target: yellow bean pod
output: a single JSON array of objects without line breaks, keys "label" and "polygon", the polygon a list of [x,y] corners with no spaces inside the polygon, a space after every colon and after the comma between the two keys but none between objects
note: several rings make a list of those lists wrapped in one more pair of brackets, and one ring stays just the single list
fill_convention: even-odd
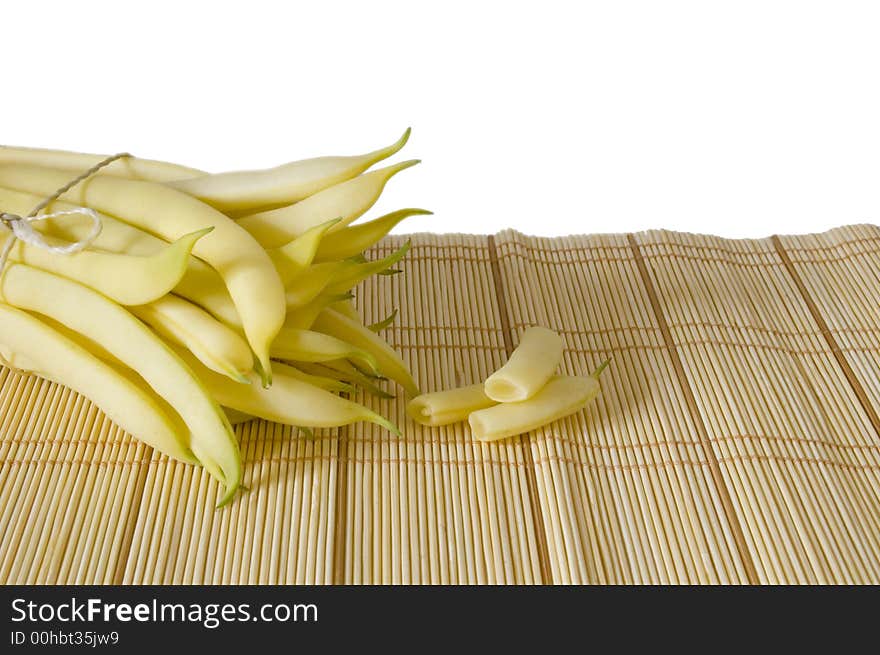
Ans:
[{"label": "yellow bean pod", "polygon": [[[286,300],[288,312],[293,312],[314,300],[333,280],[340,272],[347,268],[351,268],[356,265],[352,262],[345,261],[343,262],[328,262],[312,265],[289,281],[286,286]],[[339,295],[348,291],[344,291],[329,295]]]},{"label": "yellow bean pod", "polygon": [[3,273],[0,290],[5,301],[19,308],[45,315],[100,345],[111,355],[134,371],[177,411],[191,431],[190,449],[210,473],[227,486],[221,504],[229,501],[240,484],[242,472],[238,443],[223,413],[210,396],[198,377],[176,356],[172,350],[147,327],[126,310],[95,291],[65,278],[20,264],[10,264]]},{"label": "yellow bean pod", "polygon": [[515,402],[525,400],[536,394],[554,374],[562,359],[563,345],[562,337],[551,330],[541,327],[529,327],[524,332],[518,346],[511,355],[506,364],[485,380],[485,392],[488,397],[498,402]]},{"label": "yellow bean pod", "polygon": [[320,262],[346,259],[356,255],[366,250],[375,244],[390,232],[395,226],[408,217],[418,215],[432,215],[430,211],[419,209],[403,209],[388,214],[368,222],[348,226],[336,231],[329,232],[322,239],[314,258],[314,262]]},{"label": "yellow bean pod", "polygon": [[[242,228],[222,214],[201,202],[177,190],[155,183],[102,176],[96,176],[79,184],[64,195],[65,200],[91,207],[170,240],[176,239],[190,232],[212,226],[214,230],[196,243],[193,252],[213,267],[222,277],[238,311],[244,332],[265,374],[264,383],[271,381],[270,343],[283,323],[286,311],[283,285],[266,251]],[[0,165],[0,184],[36,193],[49,194],[69,182],[69,174],[64,171],[36,167]]]},{"label": "yellow bean pod", "polygon": [[349,343],[358,348],[370,353],[375,357],[382,374],[395,381],[403,387],[408,395],[415,396],[419,395],[418,388],[406,365],[396,351],[379,336],[361,324],[332,310],[325,309],[317,317],[311,329],[329,334]]},{"label": "yellow bean pod", "polygon": [[468,420],[473,436],[481,441],[494,441],[525,433],[577,412],[597,397],[600,391],[600,385],[596,377],[554,377],[536,393],[527,400],[499,404],[471,413]]},{"label": "yellow bean pod", "polygon": [[370,354],[334,337],[318,332],[283,327],[272,344],[272,354],[274,358],[298,362],[323,362],[342,359],[347,359],[359,362],[374,372],[378,372],[378,365],[375,358]]},{"label": "yellow bean pod", "polygon": [[332,377],[308,373],[301,369],[299,364],[289,364],[286,373],[319,388],[335,393],[352,393],[356,390],[353,385],[347,383]]},{"label": "yellow bean pod", "polygon": [[[107,158],[108,155],[90,154],[58,150],[18,147],[0,146],[0,164],[8,163],[22,165],[30,165],[61,169],[71,171],[70,180]],[[100,169],[97,174],[158,182],[165,182],[206,175],[204,171],[167,162],[130,157],[126,157],[112,162]]]},{"label": "yellow bean pod", "polygon": [[[372,276],[386,271],[400,261],[410,249],[410,241],[406,243],[391,254],[381,259],[359,263],[354,261],[352,265],[340,268],[333,276],[331,280],[323,290],[330,294],[344,293],[352,289],[362,281]],[[314,266],[321,266],[326,264],[317,264]]]},{"label": "yellow bean pod", "polygon": [[[223,280],[217,272],[203,261],[190,255],[185,272],[174,289],[175,293],[201,306],[226,324],[241,329],[241,321]],[[153,256],[167,248],[168,243],[144,231],[110,216],[98,213],[102,226],[101,232],[92,244],[94,249],[115,253],[144,257]],[[70,217],[60,219],[51,219],[34,223],[35,228],[46,235],[70,242],[83,240],[91,231],[91,222]],[[0,187],[0,207],[7,211],[25,216],[42,200],[41,196]],[[74,209],[77,205],[64,202],[54,202],[45,211]]]},{"label": "yellow bean pod", "polygon": [[411,160],[363,174],[320,191],[294,204],[245,216],[238,219],[239,224],[251,233],[258,242],[268,248],[275,247],[300,235],[309,229],[332,219],[338,219],[339,223],[331,229],[336,231],[352,222],[362,215],[376,202],[389,179],[397,173],[417,164],[419,160]]},{"label": "yellow bean pod", "polygon": [[351,299],[354,296],[350,293],[335,295],[321,294],[305,305],[288,311],[288,315],[285,321],[284,327],[303,329],[310,329],[321,312],[329,306],[340,301]]},{"label": "yellow bean pod", "polygon": [[329,377],[348,382],[357,386],[371,395],[385,399],[390,399],[396,396],[380,388],[375,382],[386,379],[370,376],[358,369],[350,362],[346,360],[335,360],[318,363],[298,362],[297,366],[301,369],[315,375]]},{"label": "yellow bean pod", "polygon": [[179,418],[164,411],[152,392],[129,380],[110,365],[97,358],[84,348],[25,311],[0,303],[0,358],[8,365],[19,370],[28,371],[64,385],[90,399],[117,425],[153,448],[175,459],[192,464],[199,463],[189,448],[189,431]]},{"label": "yellow bean pod", "polygon": [[211,371],[186,352],[181,350],[180,355],[193,369],[204,382],[212,394],[222,405],[253,416],[289,425],[319,428],[336,427],[360,421],[368,421],[381,426],[398,435],[399,431],[393,423],[369,409],[349,400],[340,397],[304,381],[286,365],[277,362],[275,378],[271,387],[263,388],[256,384],[241,385]]},{"label": "yellow bean pod", "polygon": [[[141,256],[112,253],[89,249],[66,255],[53,253],[43,248],[17,240],[10,250],[9,259],[67,277],[98,291],[123,305],[135,305],[147,303],[166,295],[179,283],[187,269],[190,253],[197,240],[209,233],[213,228],[207,228],[182,237],[153,255]],[[61,245],[57,240],[46,236],[46,241],[51,245]]]},{"label": "yellow bean pod", "polygon": [[310,229],[288,243],[278,248],[269,250],[268,253],[280,276],[283,284],[287,285],[290,281],[310,266],[321,241],[328,229],[338,222],[337,218]]},{"label": "yellow bean pod", "polygon": [[471,413],[478,410],[493,406],[497,403],[486,396],[482,384],[476,384],[437,392],[426,393],[413,398],[407,405],[408,414],[415,421],[423,425],[432,426],[442,426],[457,422],[466,421]]},{"label": "yellow bean pod", "polygon": [[360,316],[357,311],[351,298],[338,301],[329,305],[330,308],[351,319],[360,322],[361,320]]},{"label": "yellow bean pod", "polygon": [[148,304],[130,307],[132,313],[153,328],[156,332],[170,341],[185,347],[209,368],[238,382],[249,383],[248,375],[253,371],[253,355],[246,341],[236,332],[210,315],[199,307],[182,298],[170,294]]},{"label": "yellow bean pod", "polygon": [[230,424],[234,426],[253,420],[258,417],[227,407],[222,407],[223,410]]},{"label": "yellow bean pod", "polygon": [[[400,139],[392,145],[366,154],[351,156],[322,157],[293,162],[265,170],[230,172],[204,176],[170,183],[176,188],[226,213],[251,212],[295,203],[322,190],[355,177],[373,165],[395,154],[405,145],[410,133],[409,128]],[[278,245],[290,239],[283,239],[273,245]],[[330,216],[318,222],[337,217]]]}]

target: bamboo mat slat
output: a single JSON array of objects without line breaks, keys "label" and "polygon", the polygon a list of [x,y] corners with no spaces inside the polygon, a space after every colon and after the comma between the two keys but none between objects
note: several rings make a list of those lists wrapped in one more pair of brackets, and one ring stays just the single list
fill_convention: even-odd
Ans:
[{"label": "bamboo mat slat", "polygon": [[584,412],[532,433],[492,445],[473,441],[465,426],[427,429],[406,420],[403,400],[360,399],[396,421],[405,433],[398,439],[369,424],[316,432],[311,440],[279,425],[257,420],[239,427],[248,490],[226,509],[214,510],[218,489],[201,470],[171,462],[123,433],[87,400],[55,384],[0,368],[0,583],[880,583],[880,228],[860,224],[814,235],[735,240],[662,231],[543,239],[506,231],[494,236],[422,235],[388,237],[372,253],[381,257],[411,239],[403,275],[371,279],[357,290],[359,310],[368,322],[380,321],[396,307],[401,314],[385,335],[409,363],[423,391],[480,381],[505,360],[526,325],[541,324],[561,331],[567,344],[564,372],[585,375],[611,356],[599,400]]}]

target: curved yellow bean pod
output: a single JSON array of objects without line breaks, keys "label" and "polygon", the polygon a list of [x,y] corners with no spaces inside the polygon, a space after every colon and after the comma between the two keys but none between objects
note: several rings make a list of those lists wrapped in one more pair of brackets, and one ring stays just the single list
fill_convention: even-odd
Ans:
[{"label": "curved yellow bean pod", "polygon": [[343,359],[355,360],[365,365],[373,372],[378,372],[378,365],[375,358],[370,354],[334,337],[318,332],[282,327],[272,346],[272,356],[278,359],[289,360],[295,362],[322,362]]},{"label": "curved yellow bean pod", "polygon": [[[199,240],[193,249],[194,254],[209,263],[222,277],[238,311],[244,332],[265,373],[265,384],[271,380],[269,349],[272,340],[284,321],[286,310],[283,285],[270,259],[263,248],[242,228],[229,218],[201,202],[177,190],[155,183],[102,176],[96,176],[81,183],[65,194],[64,199],[116,216],[129,223],[167,239],[176,239],[189,232],[211,226],[215,228],[212,233]],[[6,165],[0,167],[0,185],[21,188],[30,192],[50,194],[69,181],[68,173],[52,169]]]},{"label": "curved yellow bean pod", "polygon": [[341,221],[332,229],[336,231],[360,217],[377,201],[388,180],[399,172],[417,164],[419,160],[411,160],[363,174],[320,191],[298,202],[276,209],[248,215],[238,219],[238,223],[252,234],[256,240],[266,247],[275,247],[300,235],[310,228],[335,218]]},{"label": "curved yellow bean pod", "polygon": [[[121,304],[128,305],[144,304],[160,298],[170,292],[181,280],[187,268],[190,253],[197,240],[209,233],[212,227],[182,237],[153,255],[137,256],[89,250],[67,255],[53,253],[45,249],[17,240],[9,254],[9,259],[67,277],[98,291]],[[47,240],[51,245],[59,245],[50,236]]]},{"label": "curved yellow bean pod", "polygon": [[188,353],[181,351],[180,355],[197,373],[214,396],[222,405],[254,416],[289,425],[315,427],[336,427],[360,421],[367,421],[380,425],[399,436],[399,430],[391,422],[367,408],[305,382],[286,365],[277,363],[275,379],[271,387],[263,388],[255,384],[241,385],[204,367]]},{"label": "curved yellow bean pod", "polygon": [[230,424],[234,426],[253,420],[258,417],[227,407],[222,407],[223,410]]},{"label": "curved yellow bean pod", "polygon": [[332,377],[308,373],[301,369],[299,364],[289,364],[286,373],[319,388],[335,393],[353,393],[356,388],[352,385]]},{"label": "curved yellow bean pod", "polygon": [[[410,248],[410,241],[406,243],[391,254],[381,259],[359,263],[353,261],[353,265],[344,267],[335,273],[331,281],[324,289],[327,293],[332,294],[344,293],[352,289],[362,281],[373,275],[379,274],[393,266],[403,258]],[[316,264],[315,267],[322,266],[327,264]]]},{"label": "curved yellow bean pod", "polygon": [[562,359],[563,339],[554,331],[541,327],[529,327],[524,331],[519,344],[505,364],[485,381],[485,392],[488,397],[498,402],[515,402],[525,400],[536,394],[554,374]]},{"label": "curved yellow bean pod", "polygon": [[185,425],[177,418],[166,413],[150,392],[143,389],[82,347],[28,313],[0,302],[0,357],[11,367],[31,372],[64,385],[90,399],[117,425],[150,446],[171,457],[195,465],[198,461],[189,448],[189,434]]},{"label": "curved yellow bean pod", "polygon": [[468,386],[423,394],[412,399],[407,406],[408,415],[415,421],[423,425],[432,426],[440,426],[467,420],[470,413],[498,404],[485,394],[482,383]]},{"label": "curved yellow bean pod", "polygon": [[318,363],[296,362],[297,367],[311,374],[324,377],[328,377],[342,381],[349,382],[360,387],[369,394],[385,399],[395,398],[394,394],[385,391],[374,382],[380,378],[371,377],[359,370],[347,360],[335,360]]},{"label": "curved yellow bean pod", "polygon": [[334,336],[372,354],[375,358],[383,375],[398,382],[410,396],[419,396],[418,388],[406,365],[396,351],[376,334],[361,324],[332,310],[325,309],[317,317],[313,324],[312,329]]},{"label": "curved yellow bean pod", "polygon": [[322,293],[305,305],[296,308],[289,311],[283,327],[302,329],[310,329],[314,323],[318,315],[327,307],[337,302],[350,299],[354,296],[351,293],[332,295]]},{"label": "curved yellow bean pod", "polygon": [[74,331],[96,342],[111,355],[137,373],[179,413],[191,432],[190,448],[211,474],[227,486],[221,504],[229,501],[240,484],[242,472],[238,443],[224,415],[195,374],[147,327],[126,310],[100,294],[82,285],[50,273],[19,264],[8,265],[0,281],[2,295],[7,302],[20,308],[49,316]]},{"label": "curved yellow bean pod", "polygon": [[[298,161],[265,170],[229,172],[193,178],[170,183],[176,188],[224,212],[252,211],[292,204],[320,191],[358,175],[376,163],[390,157],[401,149],[409,138],[409,128],[400,139],[392,145],[366,154],[353,156],[322,157]],[[282,239],[277,245],[290,239]],[[321,222],[337,216],[330,216]]]},{"label": "curved yellow bean pod", "polygon": [[361,322],[361,318],[357,311],[351,298],[348,299],[337,301],[333,303],[328,307],[351,319],[356,321]]},{"label": "curved yellow bean pod", "polygon": [[417,215],[430,215],[434,212],[420,209],[403,209],[385,215],[371,221],[360,224],[351,225],[339,230],[327,233],[321,241],[313,261],[317,263],[327,261],[347,259],[364,251],[376,243],[389,233],[393,228],[406,218]]},{"label": "curved yellow bean pod", "polygon": [[247,375],[253,371],[253,355],[245,340],[236,332],[211,316],[202,309],[182,298],[170,294],[151,303],[129,308],[132,313],[152,327],[157,333],[174,343],[184,346],[209,368],[238,382],[249,383]]},{"label": "curved yellow bean pod", "polygon": [[[311,266],[289,281],[286,286],[286,300],[288,312],[293,312],[306,305],[319,296],[324,290],[343,269],[354,266],[354,262],[327,262]],[[339,293],[347,293],[347,289]]]},{"label": "curved yellow bean pod", "polygon": [[[241,328],[241,321],[223,280],[215,270],[198,258],[189,255],[186,270],[173,291],[179,295],[188,299],[202,307],[222,321],[233,327]],[[153,256],[168,247],[167,242],[133,226],[105,214],[98,213],[103,227],[101,232],[93,243],[93,247],[107,252],[146,257]],[[72,217],[35,222],[34,227],[45,234],[70,242],[78,241],[86,237],[91,229],[90,221],[76,219]],[[25,216],[42,200],[41,196],[0,187],[0,207],[7,211]],[[65,202],[54,202],[45,211],[73,209],[78,206]]]},{"label": "curved yellow bean pod", "polygon": [[[0,164],[7,163],[64,169],[72,173],[70,180],[107,158],[107,155],[90,154],[57,150],[4,146],[0,146]],[[112,162],[101,169],[97,174],[159,182],[164,182],[206,175],[204,171],[167,162],[127,157]]]},{"label": "curved yellow bean pod", "polygon": [[526,400],[517,402],[503,403],[471,413],[468,420],[474,437],[482,441],[494,441],[528,432],[576,412],[581,409],[598,396],[601,386],[595,377],[554,377],[540,391]]},{"label": "curved yellow bean pod", "polygon": [[293,279],[311,265],[322,238],[330,227],[338,222],[338,218],[309,229],[300,236],[279,248],[267,250],[285,287]]}]

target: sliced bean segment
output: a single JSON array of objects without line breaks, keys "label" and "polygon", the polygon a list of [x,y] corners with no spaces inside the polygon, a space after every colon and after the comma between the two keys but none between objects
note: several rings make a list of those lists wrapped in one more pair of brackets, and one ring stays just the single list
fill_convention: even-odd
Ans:
[{"label": "sliced bean segment", "polygon": [[596,377],[555,377],[529,399],[516,402],[503,403],[471,413],[468,420],[473,436],[481,441],[494,441],[528,432],[576,412],[596,398],[600,391],[600,385]]},{"label": "sliced bean segment", "polygon": [[469,386],[423,394],[412,399],[407,406],[408,413],[412,419],[421,424],[431,426],[440,426],[467,420],[472,412],[492,406],[497,403],[484,394],[483,384],[475,384]]},{"label": "sliced bean segment", "polygon": [[536,394],[554,374],[562,359],[563,345],[562,338],[554,331],[541,327],[529,327],[524,332],[518,346],[511,355],[507,363],[485,381],[485,392],[488,397],[498,402],[515,402],[525,400]]}]

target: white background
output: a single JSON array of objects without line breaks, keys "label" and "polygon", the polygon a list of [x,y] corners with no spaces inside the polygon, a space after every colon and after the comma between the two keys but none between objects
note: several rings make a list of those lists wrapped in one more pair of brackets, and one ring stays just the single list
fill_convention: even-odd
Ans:
[{"label": "white background", "polygon": [[376,211],[421,205],[437,214],[404,222],[403,231],[493,232],[510,226],[532,234],[634,230],[658,227],[740,236],[823,230],[846,222],[880,222],[880,7],[872,2],[504,2],[190,2],[8,2],[2,7],[0,143],[111,153],[122,150],[212,170],[261,167],[318,154],[352,154],[385,145],[411,124],[415,133],[401,156],[424,161],[391,181]]}]

